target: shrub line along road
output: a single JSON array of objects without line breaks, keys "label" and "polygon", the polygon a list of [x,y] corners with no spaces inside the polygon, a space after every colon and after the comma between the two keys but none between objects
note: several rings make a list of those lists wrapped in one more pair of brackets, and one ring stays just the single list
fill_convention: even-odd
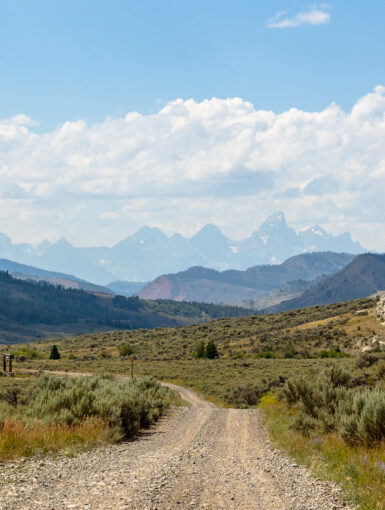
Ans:
[{"label": "shrub line along road", "polygon": [[227,509],[248,510],[329,510],[349,507],[342,502],[338,486],[313,479],[305,468],[298,466],[271,447],[267,434],[261,423],[259,410],[219,409],[189,389],[167,384],[172,389],[176,390],[191,406],[174,409],[153,428],[140,434],[137,440],[90,451],[73,458],[61,455],[55,458],[31,459],[21,464],[16,462],[0,472],[0,508],[6,510],[62,509],[123,510]]}]

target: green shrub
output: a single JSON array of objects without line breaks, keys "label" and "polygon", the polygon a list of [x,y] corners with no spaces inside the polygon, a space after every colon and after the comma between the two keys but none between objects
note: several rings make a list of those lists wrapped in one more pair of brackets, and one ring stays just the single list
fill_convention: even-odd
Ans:
[{"label": "green shrub", "polygon": [[239,408],[246,408],[250,406],[254,406],[259,404],[262,393],[265,391],[257,385],[250,385],[250,384],[237,387],[227,391],[224,398],[227,403],[234,405]]},{"label": "green shrub", "polygon": [[283,398],[289,405],[298,404],[298,413],[293,421],[292,426],[307,436],[315,429],[325,433],[336,429],[342,438],[348,443],[364,443],[369,445],[374,442],[378,442],[385,438],[385,391],[378,388],[372,390],[368,388],[361,390],[349,387],[350,375],[340,367],[333,365],[318,374],[292,378],[287,381],[282,391]]},{"label": "green shrub", "polygon": [[263,351],[265,352],[260,352],[256,354],[256,358],[260,358],[271,359],[277,358],[277,357],[273,352],[269,351]]},{"label": "green shrub", "polygon": [[353,393],[351,392],[348,399],[341,402],[340,409],[340,421],[339,430],[340,434],[347,442],[354,443],[362,442],[369,445],[374,442],[378,442],[385,438],[385,392],[379,389],[370,390],[366,388],[364,391]]},{"label": "green shrub", "polygon": [[314,429],[316,425],[324,432],[329,432],[337,427],[336,414],[339,404],[346,396],[350,379],[350,374],[336,364],[323,370],[317,375],[304,376],[291,378],[286,383],[282,391],[282,394],[287,403],[292,404],[299,403],[299,412],[296,421],[293,423],[293,427],[304,432],[310,429],[309,423],[311,422]]},{"label": "green shrub", "polygon": [[348,354],[342,351],[338,348],[335,349],[325,350],[320,351],[319,356],[321,358],[337,358],[348,357]]},{"label": "green shrub", "polygon": [[118,346],[118,351],[120,356],[123,357],[127,357],[133,354],[134,352],[134,351],[133,347],[128,344],[122,344]]},{"label": "green shrub", "polygon": [[32,348],[26,347],[21,347],[16,350],[14,350],[10,352],[16,361],[21,362],[28,360],[39,359],[43,357],[41,353],[36,350]]},{"label": "green shrub", "polygon": [[133,381],[117,379],[103,375],[79,378],[58,378],[51,376],[45,375],[40,378],[32,395],[32,399],[26,410],[27,417],[49,423],[65,423],[69,425],[76,425],[86,419],[102,418],[114,432],[115,436],[126,437],[131,437],[142,427],[148,426],[161,415],[167,407],[168,403],[167,396],[168,390],[162,387],[152,377],[144,377]]}]

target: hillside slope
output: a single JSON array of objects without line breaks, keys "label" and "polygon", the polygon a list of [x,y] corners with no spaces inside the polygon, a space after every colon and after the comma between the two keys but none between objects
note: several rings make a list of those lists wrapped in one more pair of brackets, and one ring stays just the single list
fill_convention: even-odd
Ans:
[{"label": "hillside slope", "polygon": [[280,265],[272,265],[254,266],[244,271],[230,270],[221,272],[203,267],[193,267],[185,271],[175,274],[162,275],[150,283],[136,294],[141,298],[146,299],[166,299],[195,301],[219,303],[232,303],[266,296],[269,292],[282,286],[289,282],[297,280],[310,281],[320,276],[329,275],[338,271],[354,259],[354,255],[344,253],[322,252],[298,255],[290,258]]},{"label": "hillside slope", "polygon": [[99,292],[109,294],[114,294],[113,290],[109,288],[91,283],[87,281],[68,274],[46,270],[32,266],[22,264],[6,259],[0,259],[0,271],[7,271],[16,278],[25,280],[38,281],[45,281],[53,285],[60,285],[66,288],[81,289],[90,292]]},{"label": "hillside slope", "polygon": [[385,290],[385,255],[369,254],[364,254],[358,256],[349,264],[339,272],[323,280],[317,285],[306,291],[298,297],[290,300],[285,301],[276,306],[265,309],[265,312],[274,313],[286,310],[335,303],[343,301],[367,297],[379,291]]}]

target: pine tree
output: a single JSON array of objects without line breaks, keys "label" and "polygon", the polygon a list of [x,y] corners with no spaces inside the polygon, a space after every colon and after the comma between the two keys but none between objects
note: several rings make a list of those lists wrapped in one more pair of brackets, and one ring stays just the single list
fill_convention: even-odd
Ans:
[{"label": "pine tree", "polygon": [[214,359],[219,357],[219,354],[215,344],[213,341],[209,341],[206,347],[205,352],[205,357],[209,359]]},{"label": "pine tree", "polygon": [[58,349],[56,345],[53,345],[51,349],[51,351],[49,359],[56,360],[60,359],[61,357]]},{"label": "pine tree", "polygon": [[206,353],[206,349],[204,341],[202,340],[197,346],[195,351],[194,354],[194,358],[200,359],[204,358]]}]

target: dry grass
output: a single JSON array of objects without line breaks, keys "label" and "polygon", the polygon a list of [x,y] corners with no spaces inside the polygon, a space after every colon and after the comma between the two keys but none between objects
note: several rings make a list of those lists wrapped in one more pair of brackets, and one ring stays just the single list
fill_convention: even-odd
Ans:
[{"label": "dry grass", "polygon": [[38,423],[26,424],[19,420],[10,418],[5,420],[0,429],[0,461],[7,461],[22,457],[29,457],[39,453],[52,453],[63,451],[69,455],[73,455],[77,451],[85,450],[94,446],[108,442],[108,426],[100,420],[86,421],[76,426],[69,426],[64,424],[56,425],[45,425]]},{"label": "dry grass", "polygon": [[368,448],[364,446],[349,447],[337,434],[330,434],[317,437],[307,438],[290,428],[291,417],[295,411],[281,402],[277,402],[273,397],[262,398],[261,406],[264,410],[265,422],[274,445],[286,451],[300,463],[309,466],[315,476],[329,480],[334,480],[342,486],[347,497],[352,499],[359,504],[362,510],[385,510],[385,443],[372,448]]}]

